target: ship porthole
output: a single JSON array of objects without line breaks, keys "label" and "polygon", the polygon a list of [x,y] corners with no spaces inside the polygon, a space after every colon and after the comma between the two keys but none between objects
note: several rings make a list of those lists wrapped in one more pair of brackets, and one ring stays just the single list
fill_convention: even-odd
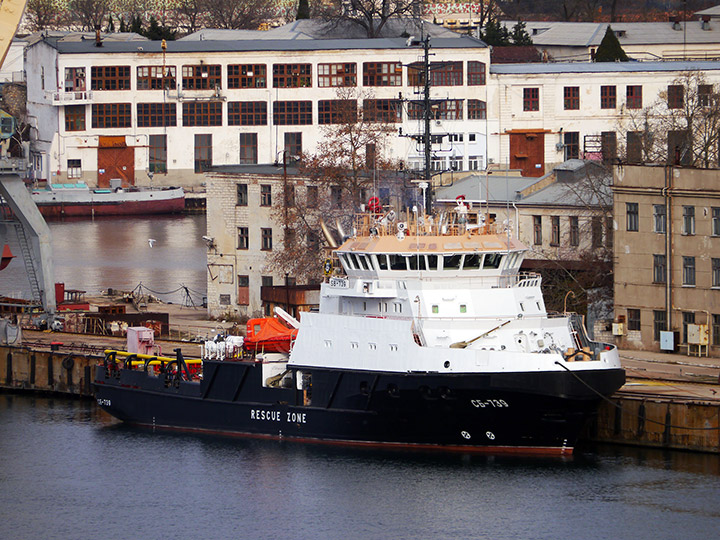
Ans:
[{"label": "ship porthole", "polygon": [[446,360],[444,363],[444,366],[446,369],[450,367],[450,361]]}]

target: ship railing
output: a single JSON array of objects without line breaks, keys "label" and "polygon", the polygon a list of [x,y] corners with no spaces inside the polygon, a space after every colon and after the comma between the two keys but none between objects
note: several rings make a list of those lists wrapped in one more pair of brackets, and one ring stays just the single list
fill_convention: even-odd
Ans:
[{"label": "ship railing", "polygon": [[141,368],[147,374],[151,375],[164,376],[166,385],[174,384],[178,386],[180,380],[191,380],[199,378],[202,370],[202,359],[184,359],[180,348],[175,348],[176,358],[155,355],[151,355],[110,349],[104,351],[103,367],[105,368],[105,378],[114,377],[119,378],[121,369],[133,370]]},{"label": "ship railing", "polygon": [[457,214],[452,211],[444,212],[438,216],[421,216],[409,210],[403,213],[397,214],[393,210],[386,212],[368,212],[356,214],[354,221],[356,233],[361,236],[387,236],[400,234],[414,236],[456,236],[497,234],[499,230],[495,223],[483,223],[483,213],[469,211],[467,215]]}]

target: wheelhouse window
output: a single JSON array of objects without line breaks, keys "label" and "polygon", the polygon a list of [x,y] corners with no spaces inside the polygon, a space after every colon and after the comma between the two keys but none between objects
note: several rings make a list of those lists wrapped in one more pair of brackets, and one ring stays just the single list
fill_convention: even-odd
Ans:
[{"label": "wheelhouse window", "polygon": [[137,119],[138,127],[153,127],[176,126],[177,118],[176,103],[137,103]]},{"label": "wheelhouse window", "polygon": [[189,101],[183,103],[183,126],[222,126],[222,102]]},{"label": "wheelhouse window", "polygon": [[198,65],[182,65],[183,88],[190,90],[199,90],[219,88],[221,85],[221,65],[212,65],[200,64]]},{"label": "wheelhouse window", "polygon": [[267,125],[267,103],[264,101],[245,101],[243,102],[228,102],[228,125],[233,126],[243,125],[244,126]]},{"label": "wheelhouse window", "polygon": [[149,66],[137,66],[137,90],[144,90],[175,89],[177,84],[176,79],[176,66]]},{"label": "wheelhouse window", "polygon": [[402,86],[402,64],[399,62],[367,62],[363,64],[363,86]]},{"label": "wheelhouse window", "polygon": [[267,88],[267,68],[265,64],[243,64],[241,65],[227,65],[228,75],[228,89],[253,88]]},{"label": "wheelhouse window", "polygon": [[523,88],[523,111],[539,111],[539,88]]},{"label": "wheelhouse window", "polygon": [[130,90],[130,66],[93,66],[91,69],[91,89],[100,91],[103,90]]},{"label": "wheelhouse window", "polygon": [[312,124],[312,101],[275,101],[273,104],[273,125],[308,125]]},{"label": "wheelhouse window", "polygon": [[[429,68],[430,86],[463,86],[463,62],[458,61],[456,62],[431,62]],[[411,86],[424,86],[424,64],[421,62],[414,62],[408,68],[408,84]]]},{"label": "wheelhouse window", "polygon": [[601,98],[600,102],[601,106],[601,109],[615,109],[616,107],[617,96],[616,95],[616,86],[612,85],[613,86],[607,85],[609,86],[601,86]]},{"label": "wheelhouse window", "polygon": [[580,106],[580,89],[576,85],[571,87],[564,87],[564,110],[579,110]]},{"label": "wheelhouse window", "polygon": [[467,82],[468,86],[485,85],[486,83],[486,68],[485,63],[477,61],[468,61],[467,70]]},{"label": "wheelhouse window", "polygon": [[289,88],[312,87],[312,64],[303,63],[301,64],[273,64],[273,88]]},{"label": "wheelhouse window", "polygon": [[318,87],[353,87],[357,86],[357,64],[353,62],[351,63],[322,63],[318,65]]},{"label": "wheelhouse window", "polygon": [[92,105],[92,128],[124,128],[131,127],[131,103],[120,103],[118,104],[96,104]]}]

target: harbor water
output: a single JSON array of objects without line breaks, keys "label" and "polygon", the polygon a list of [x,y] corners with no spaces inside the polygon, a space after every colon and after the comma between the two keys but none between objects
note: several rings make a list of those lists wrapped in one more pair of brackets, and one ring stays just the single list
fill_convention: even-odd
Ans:
[{"label": "harbor water", "polygon": [[199,539],[558,539],[706,540],[716,538],[720,529],[720,456],[617,447],[587,448],[571,459],[539,459],[377,451],[158,431],[127,426],[108,417],[93,402],[0,393],[0,536],[4,539]]},{"label": "harbor water", "polygon": [[[109,288],[130,291],[142,284],[144,292],[155,295],[163,301],[179,303],[191,300],[197,305],[201,303],[206,290],[206,247],[202,237],[207,229],[204,215],[177,215],[114,217],[52,221],[48,223],[52,235],[53,267],[55,281],[65,283],[66,289],[84,290],[90,295],[96,295]],[[14,228],[4,226],[5,238],[0,238],[0,247],[7,241],[16,257],[0,274],[0,295],[30,299],[30,288]]]}]

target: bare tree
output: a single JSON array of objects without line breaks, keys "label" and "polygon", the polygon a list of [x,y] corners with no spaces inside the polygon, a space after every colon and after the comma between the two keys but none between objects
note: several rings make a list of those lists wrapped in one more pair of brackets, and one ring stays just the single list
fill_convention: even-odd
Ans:
[{"label": "bare tree", "polygon": [[72,12],[74,21],[76,21],[81,30],[88,31],[94,31],[96,27],[100,27],[107,17],[110,10],[110,0],[70,0],[70,8]]},{"label": "bare tree", "polygon": [[209,25],[214,28],[235,29],[257,29],[261,23],[271,18],[274,12],[275,4],[274,0],[203,0],[203,4],[207,12]]},{"label": "bare tree", "polygon": [[177,28],[181,28],[188,33],[192,33],[202,28],[207,17],[205,9],[204,0],[178,0],[176,7],[174,9],[174,23]]},{"label": "bare tree", "polygon": [[61,15],[62,11],[59,6],[57,0],[28,0],[26,11],[26,16],[28,20],[30,28],[34,31],[39,31],[53,29],[57,29],[61,23]]},{"label": "bare tree", "polygon": [[625,160],[630,163],[666,163],[697,167],[708,167],[718,165],[719,161],[718,148],[720,141],[720,97],[716,85],[708,84],[702,72],[690,71],[682,74],[671,83],[658,97],[653,103],[643,109],[634,110],[630,109],[620,124],[620,131],[626,134],[625,140],[621,147]]},{"label": "bare tree", "polygon": [[326,5],[318,9],[322,18],[333,26],[340,27],[347,25],[359,27],[365,31],[368,38],[379,37],[388,21],[393,18],[420,15],[421,0],[330,0]]}]

